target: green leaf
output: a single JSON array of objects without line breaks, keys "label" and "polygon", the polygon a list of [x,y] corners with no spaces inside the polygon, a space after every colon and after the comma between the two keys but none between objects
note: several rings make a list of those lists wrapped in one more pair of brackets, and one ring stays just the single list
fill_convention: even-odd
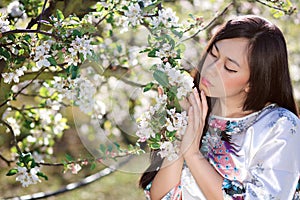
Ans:
[{"label": "green leaf", "polygon": [[14,175],[18,173],[18,170],[16,169],[10,169],[8,173],[7,172],[6,176],[10,176]]},{"label": "green leaf", "polygon": [[77,78],[78,72],[79,74],[79,70],[78,66],[76,66],[72,64],[73,65],[70,65],[67,69],[68,76],[69,75],[71,75],[71,79],[73,79]]},{"label": "green leaf", "polygon": [[157,1],[157,2],[147,6],[148,7],[144,7],[143,10],[145,13],[150,12],[156,8],[159,3],[160,5],[161,1]]},{"label": "green leaf", "polygon": [[113,148],[112,145],[108,145],[107,150],[108,152],[112,152]]},{"label": "green leaf", "polygon": [[156,53],[158,50],[156,47],[154,50],[153,48],[150,52],[149,50],[148,57],[157,57],[156,54]]},{"label": "green leaf", "polygon": [[45,174],[41,172],[37,172],[37,176],[44,178],[46,180],[48,180],[48,178]]},{"label": "green leaf", "polygon": [[24,154],[26,155],[21,158],[23,162],[24,163],[28,164],[29,162],[33,160],[30,153],[26,154]]},{"label": "green leaf", "polygon": [[73,161],[73,157],[70,155],[66,153],[65,156],[68,161]]},{"label": "green leaf", "polygon": [[64,20],[64,16],[62,12],[62,10],[61,12],[58,8],[56,11],[56,15],[59,20],[59,21]]},{"label": "green leaf", "polygon": [[151,149],[159,149],[160,148],[160,144],[158,143],[152,143],[149,145]]},{"label": "green leaf", "polygon": [[77,36],[81,37],[82,35],[82,34],[79,30],[75,29],[74,29],[72,33],[72,36]]},{"label": "green leaf", "polygon": [[197,20],[196,19],[193,14],[189,14],[188,16],[192,18],[193,20]]},{"label": "green leaf", "polygon": [[30,42],[31,38],[31,36],[30,35],[26,35],[23,37],[25,41]]},{"label": "green leaf", "polygon": [[169,85],[168,77],[164,72],[159,70],[155,70],[153,74],[154,79],[158,82],[161,86],[166,87]]},{"label": "green leaf", "polygon": [[94,170],[96,167],[96,163],[92,163],[90,167],[90,170]]},{"label": "green leaf", "polygon": [[[14,62],[16,64],[20,64],[24,62],[25,61],[25,57],[17,57]],[[22,49],[19,51],[19,54],[23,52],[21,51],[23,50],[24,53],[24,49]]]},{"label": "green leaf", "polygon": [[16,37],[15,36],[14,34],[10,34],[9,33],[8,38],[14,42]]},{"label": "green leaf", "polygon": [[154,84],[155,83],[151,82],[147,84],[144,88],[143,92],[146,92],[152,89],[154,85]]},{"label": "green leaf", "polygon": [[1,47],[0,48],[0,55],[4,56],[5,58],[10,59],[11,58],[11,54],[5,49]]},{"label": "green leaf", "polygon": [[179,38],[181,38],[183,36],[183,32],[182,31],[178,31],[175,29],[171,29],[172,33],[178,37]]},{"label": "green leaf", "polygon": [[44,97],[48,96],[49,94],[49,92],[47,88],[45,87],[41,87],[39,91],[40,95]]},{"label": "green leaf", "polygon": [[176,133],[176,129],[175,131],[171,131],[170,133],[168,130],[166,136],[170,138],[174,137]]},{"label": "green leaf", "polygon": [[113,14],[110,14],[108,18],[106,18],[107,23],[108,23],[112,24],[114,21]]},{"label": "green leaf", "polygon": [[105,153],[106,151],[106,146],[104,144],[100,144],[100,148],[99,148],[102,153]]},{"label": "green leaf", "polygon": [[143,50],[138,53],[143,53],[148,52],[152,49],[149,48],[147,48]]},{"label": "green leaf", "polygon": [[37,165],[34,159],[32,159],[30,167],[33,168],[37,166]]},{"label": "green leaf", "polygon": [[52,56],[46,59],[49,61],[52,66],[56,66],[57,64],[56,60],[52,57]]}]

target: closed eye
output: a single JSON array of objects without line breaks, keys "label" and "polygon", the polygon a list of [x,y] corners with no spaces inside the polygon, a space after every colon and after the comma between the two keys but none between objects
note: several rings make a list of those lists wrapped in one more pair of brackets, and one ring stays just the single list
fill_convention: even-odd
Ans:
[{"label": "closed eye", "polygon": [[236,73],[238,71],[228,68],[225,64],[224,66],[225,70],[226,70],[231,73]]}]

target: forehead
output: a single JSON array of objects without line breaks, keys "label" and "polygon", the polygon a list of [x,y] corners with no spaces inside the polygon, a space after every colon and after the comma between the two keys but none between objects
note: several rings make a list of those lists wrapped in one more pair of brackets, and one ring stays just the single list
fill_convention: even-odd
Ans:
[{"label": "forehead", "polygon": [[249,40],[245,38],[233,38],[231,39],[227,39],[221,40],[217,42],[214,44],[219,51],[219,52],[221,55],[221,56],[229,58],[236,61],[242,66],[248,66],[248,59],[247,61],[248,55],[249,45]]}]

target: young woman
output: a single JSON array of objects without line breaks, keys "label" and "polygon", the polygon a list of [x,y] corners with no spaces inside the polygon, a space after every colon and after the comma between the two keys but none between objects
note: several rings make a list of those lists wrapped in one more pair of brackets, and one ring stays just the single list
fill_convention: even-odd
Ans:
[{"label": "young woman", "polygon": [[195,81],[196,88],[182,107],[187,107],[189,119],[187,128],[181,144],[181,157],[175,161],[160,160],[157,154],[153,153],[151,165],[141,178],[140,186],[145,189],[148,199],[175,199],[191,200],[200,199],[281,199],[287,200],[299,198],[298,183],[300,172],[300,122],[293,94],[288,68],[287,50],[285,40],[280,30],[273,24],[257,16],[242,16],[227,22],[211,39],[201,63],[201,73],[196,74]]}]

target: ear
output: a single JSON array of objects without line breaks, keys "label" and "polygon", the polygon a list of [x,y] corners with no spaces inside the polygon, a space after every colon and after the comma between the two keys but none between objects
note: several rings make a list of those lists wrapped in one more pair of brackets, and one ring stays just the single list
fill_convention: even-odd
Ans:
[{"label": "ear", "polygon": [[244,90],[247,94],[250,90],[250,86],[248,82],[246,86],[244,89]]}]

